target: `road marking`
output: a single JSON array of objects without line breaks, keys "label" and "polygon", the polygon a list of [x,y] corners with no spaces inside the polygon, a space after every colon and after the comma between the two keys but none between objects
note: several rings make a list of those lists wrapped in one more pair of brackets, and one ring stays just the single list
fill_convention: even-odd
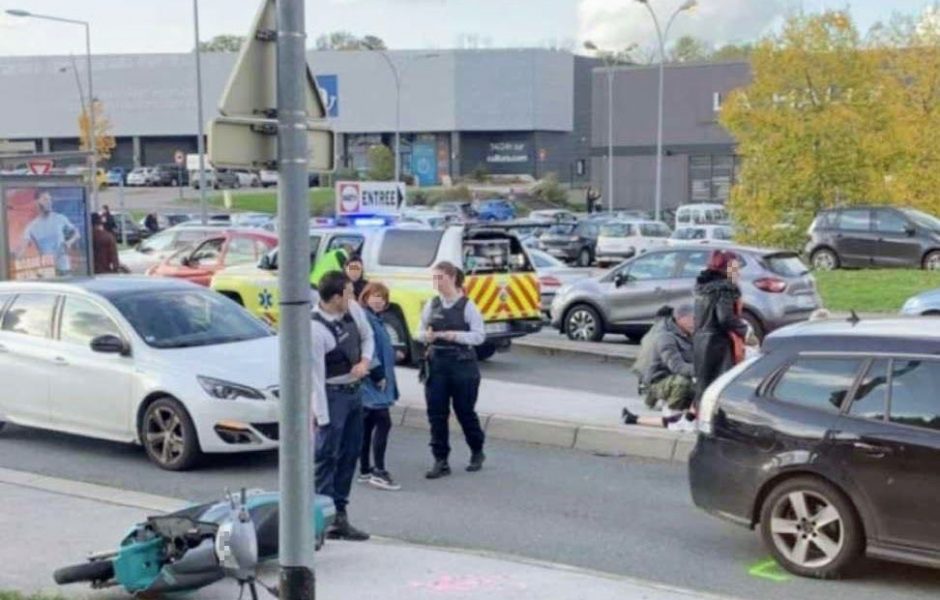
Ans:
[{"label": "road marking", "polygon": [[774,559],[768,559],[755,564],[748,569],[748,574],[753,577],[760,578],[779,583],[785,582],[790,580],[790,576],[784,571]]}]

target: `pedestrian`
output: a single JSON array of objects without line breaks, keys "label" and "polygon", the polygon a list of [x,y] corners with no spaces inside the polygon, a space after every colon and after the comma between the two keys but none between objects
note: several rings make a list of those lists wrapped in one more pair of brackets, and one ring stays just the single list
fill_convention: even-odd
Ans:
[{"label": "pedestrian", "polygon": [[329,538],[361,541],[368,539],[368,534],[353,527],[348,520],[347,506],[363,439],[362,380],[368,376],[374,352],[374,338],[368,318],[361,307],[353,299],[351,282],[342,272],[334,271],[324,275],[318,288],[319,300],[312,314],[312,331],[315,391],[314,412],[317,427],[316,444],[316,492],[333,498],[337,513],[334,523],[327,532]]},{"label": "pedestrian", "polygon": [[144,225],[147,230],[152,233],[157,233],[159,230],[159,222],[157,217],[155,213],[149,213],[145,219]]},{"label": "pedestrian", "polygon": [[599,201],[601,196],[592,186],[588,186],[586,193],[586,202],[588,215],[600,211]]},{"label": "pedestrian", "polygon": [[105,204],[102,207],[101,217],[102,217],[104,231],[105,230],[113,236],[117,237],[117,225],[114,217],[110,210],[109,206]]},{"label": "pedestrian", "polygon": [[368,283],[364,276],[364,265],[362,259],[357,255],[352,255],[346,262],[344,269],[345,274],[353,282],[354,297],[359,300]]},{"label": "pedestrian", "polygon": [[655,315],[653,325],[642,339],[640,344],[640,348],[631,369],[637,377],[638,383],[638,393],[643,396],[646,392],[649,384],[646,380],[646,376],[649,370],[658,336],[666,324],[673,316],[674,309],[668,305],[660,308]]},{"label": "pedestrian", "polygon": [[693,337],[696,390],[695,405],[697,406],[704,392],[717,378],[744,358],[744,342],[748,339],[749,327],[742,317],[742,296],[738,285],[740,260],[732,251],[716,250],[711,254],[706,268],[698,277],[695,289],[695,332]]},{"label": "pedestrian", "polygon": [[328,251],[313,264],[310,277],[310,282],[313,287],[316,288],[325,274],[335,271],[343,271],[346,263],[351,254],[344,248],[340,247]]},{"label": "pedestrian", "polygon": [[370,376],[363,381],[364,426],[363,442],[360,459],[360,472],[359,481],[383,490],[396,491],[402,487],[394,481],[386,468],[385,457],[389,434],[392,424],[389,408],[400,398],[394,369],[397,356],[390,336],[384,325],[383,316],[389,305],[389,290],[383,283],[373,282],[366,286],[359,300],[369,320],[375,340],[375,350]]},{"label": "pedestrian", "polygon": [[114,236],[106,231],[104,227],[104,221],[101,215],[97,213],[93,213],[91,219],[92,226],[93,264],[95,274],[115,273],[119,273],[119,263],[117,242]]},{"label": "pedestrian", "polygon": [[689,303],[678,305],[670,317],[664,318],[662,326],[657,332],[644,380],[649,383],[646,404],[650,409],[662,405],[662,417],[641,417],[624,408],[622,412],[623,422],[628,425],[639,425],[680,430],[693,430],[694,415],[690,410],[695,393],[693,382],[694,370],[693,355],[694,307]]},{"label": "pedestrian", "polygon": [[448,423],[451,404],[471,452],[470,462],[466,470],[471,473],[481,470],[485,460],[484,447],[485,436],[475,409],[481,379],[475,348],[485,341],[484,322],[479,309],[463,292],[464,273],[450,262],[441,262],[433,267],[433,280],[438,296],[426,304],[421,316],[418,340],[428,345],[424,372],[425,394],[431,434],[430,444],[435,464],[426,474],[427,479],[435,479],[452,474],[448,461],[450,452]]}]

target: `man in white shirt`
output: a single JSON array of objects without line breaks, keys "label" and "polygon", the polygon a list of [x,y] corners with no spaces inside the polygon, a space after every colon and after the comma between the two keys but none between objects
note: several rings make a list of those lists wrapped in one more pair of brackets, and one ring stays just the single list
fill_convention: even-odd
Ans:
[{"label": "man in white shirt", "polygon": [[335,523],[327,532],[328,538],[354,541],[368,540],[369,535],[350,526],[346,510],[363,439],[363,410],[361,396],[361,380],[368,375],[374,351],[373,331],[363,310],[353,299],[353,284],[344,273],[333,271],[324,275],[318,286],[319,300],[313,311],[311,328],[313,356],[323,358],[314,360],[313,384],[314,398],[313,410],[317,425],[316,446],[316,492],[333,498],[337,511]]},{"label": "man in white shirt", "polygon": [[52,199],[48,192],[44,191],[39,193],[36,201],[39,214],[26,226],[20,245],[14,252],[14,257],[20,257],[30,245],[34,245],[41,257],[53,257],[56,276],[65,276],[71,273],[69,252],[80,237],[78,229],[63,215],[52,211]]}]

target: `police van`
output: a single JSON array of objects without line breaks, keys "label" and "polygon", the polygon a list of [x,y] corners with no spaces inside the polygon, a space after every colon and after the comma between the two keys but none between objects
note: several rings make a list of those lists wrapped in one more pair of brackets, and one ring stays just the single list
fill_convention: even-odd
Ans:
[{"label": "police van", "polygon": [[[483,313],[487,335],[486,344],[477,348],[478,357],[483,361],[498,351],[508,350],[512,339],[539,331],[542,325],[540,309],[540,287],[535,269],[518,238],[504,231],[483,226],[453,226],[437,229],[400,225],[388,227],[357,227],[315,228],[310,230],[312,266],[327,253],[342,248],[363,258],[366,279],[383,283],[390,288],[390,308],[385,316],[386,324],[396,346],[405,352],[408,363],[416,360],[421,350],[415,341],[424,304],[434,297],[431,268],[440,261],[448,261],[463,268],[466,273],[465,291]],[[223,270],[214,276],[210,287],[246,307],[251,312],[274,326],[278,324],[277,252],[276,248],[263,258],[257,266],[238,266]]]}]

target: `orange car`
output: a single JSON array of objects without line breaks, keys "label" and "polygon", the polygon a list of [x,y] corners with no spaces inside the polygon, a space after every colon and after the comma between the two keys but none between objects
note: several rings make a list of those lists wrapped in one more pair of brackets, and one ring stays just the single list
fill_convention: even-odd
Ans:
[{"label": "orange car", "polygon": [[261,257],[277,246],[277,236],[268,232],[254,229],[246,230],[220,230],[217,235],[207,238],[196,246],[183,249],[147,271],[148,275],[166,277],[180,278],[208,287],[214,274],[221,269],[235,265],[260,262]]}]

